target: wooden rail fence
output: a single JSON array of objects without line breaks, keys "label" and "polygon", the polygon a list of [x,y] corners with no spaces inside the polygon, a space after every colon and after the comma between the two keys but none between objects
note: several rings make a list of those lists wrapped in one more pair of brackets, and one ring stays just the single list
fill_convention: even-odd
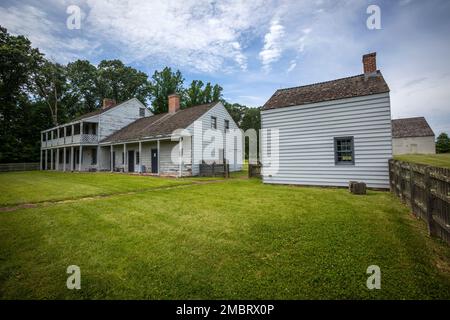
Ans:
[{"label": "wooden rail fence", "polygon": [[390,190],[399,197],[402,201],[410,206],[414,214],[427,222],[429,235],[440,237],[450,245],[450,169],[434,167],[395,160],[389,160]]},{"label": "wooden rail fence", "polygon": [[20,171],[26,171],[39,170],[40,168],[40,163],[8,163],[4,164],[0,164],[0,172]]},{"label": "wooden rail fence", "polygon": [[200,164],[199,173],[200,177],[211,177],[222,176],[226,178],[230,177],[229,168],[229,164],[218,164],[214,163],[210,164],[202,163],[204,164]]}]

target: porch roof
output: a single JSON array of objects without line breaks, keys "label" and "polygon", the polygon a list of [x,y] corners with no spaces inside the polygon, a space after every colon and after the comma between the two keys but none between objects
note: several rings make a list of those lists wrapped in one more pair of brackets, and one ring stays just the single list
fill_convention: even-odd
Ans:
[{"label": "porch roof", "polygon": [[180,110],[175,113],[164,113],[147,117],[141,118],[126,126],[101,141],[100,143],[113,143],[140,140],[155,137],[162,137],[170,135],[174,131],[178,129],[185,129],[210,109],[218,103],[214,102],[212,103],[195,106],[185,109]]}]

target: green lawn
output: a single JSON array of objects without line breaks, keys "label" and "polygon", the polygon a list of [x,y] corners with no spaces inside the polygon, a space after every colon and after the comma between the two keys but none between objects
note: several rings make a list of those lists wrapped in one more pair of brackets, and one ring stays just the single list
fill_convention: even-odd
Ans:
[{"label": "green lawn", "polygon": [[[408,209],[389,193],[371,191],[365,196],[350,195],[345,189],[329,189],[266,185],[259,181],[236,178],[207,184],[194,184],[181,188],[158,189],[75,202],[61,203],[0,213],[0,298],[115,299],[383,299],[450,299],[450,248],[438,240],[427,237],[425,224],[411,216]],[[45,173],[15,174],[23,180],[27,174],[43,184],[38,189],[44,190],[54,183],[79,179],[82,175],[66,174],[49,176]],[[382,271],[381,290],[369,291],[366,287],[366,268],[371,265],[378,265]],[[77,264],[81,269],[81,290],[70,291],[66,287],[66,267]],[[92,178],[107,186],[120,178],[126,186],[135,185],[134,177],[124,175],[92,174]],[[17,197],[22,199],[31,197],[27,192],[18,190]],[[12,175],[0,175],[0,183],[4,185],[4,176],[14,180]]]},{"label": "green lawn", "polygon": [[127,175],[112,173],[68,173],[49,171],[34,171],[30,172],[22,172],[0,173],[0,207],[13,204],[74,199],[88,196],[105,195],[117,193],[143,190],[176,185],[190,182],[187,180],[181,179],[164,179],[156,177]]},{"label": "green lawn", "polygon": [[431,155],[433,154],[423,155],[418,154],[410,155],[403,155],[395,156],[395,159],[399,160],[404,161],[429,165],[439,167],[450,168],[450,153],[445,153],[447,154],[439,154]]}]

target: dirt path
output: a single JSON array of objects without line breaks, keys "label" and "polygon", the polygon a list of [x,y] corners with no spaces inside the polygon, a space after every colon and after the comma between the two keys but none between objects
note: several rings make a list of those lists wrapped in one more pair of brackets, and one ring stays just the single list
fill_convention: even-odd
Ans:
[{"label": "dirt path", "polygon": [[192,186],[210,184],[221,183],[229,181],[225,179],[223,180],[217,180],[195,181],[191,181],[190,183],[168,186],[150,188],[131,191],[97,195],[80,197],[79,198],[56,200],[51,200],[39,202],[19,204],[10,206],[0,207],[0,212],[11,212],[16,211],[22,209],[27,209],[39,207],[46,207],[60,204],[71,203],[82,201],[100,199],[105,199],[117,196],[138,194],[153,191],[165,190],[186,188]]}]

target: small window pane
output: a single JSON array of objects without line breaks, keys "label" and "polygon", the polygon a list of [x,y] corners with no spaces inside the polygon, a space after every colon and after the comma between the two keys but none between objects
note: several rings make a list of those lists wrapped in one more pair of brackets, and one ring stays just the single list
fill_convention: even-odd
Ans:
[{"label": "small window pane", "polygon": [[216,129],[217,129],[217,118],[215,117],[211,117],[211,128]]},{"label": "small window pane", "polygon": [[344,137],[340,138],[335,138],[335,164],[354,164],[354,148],[353,137]]},{"label": "small window pane", "polygon": [[229,120],[225,120],[224,124],[225,130],[225,131],[229,130]]}]

